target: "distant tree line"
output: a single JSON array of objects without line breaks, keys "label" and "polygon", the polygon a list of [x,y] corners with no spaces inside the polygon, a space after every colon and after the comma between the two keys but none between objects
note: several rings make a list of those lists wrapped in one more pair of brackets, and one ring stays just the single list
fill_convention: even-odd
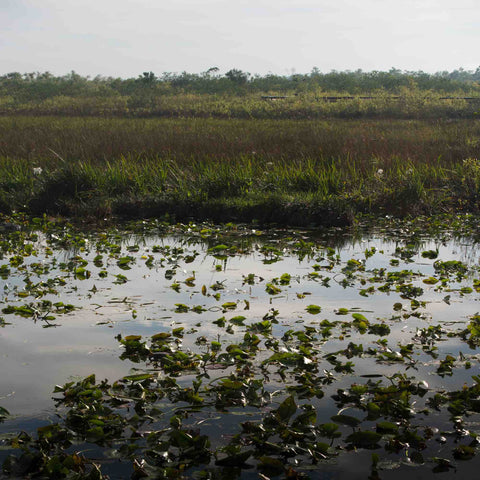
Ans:
[{"label": "distant tree line", "polygon": [[181,93],[242,95],[260,92],[279,94],[328,91],[332,92],[357,94],[381,90],[394,94],[400,92],[405,88],[415,88],[421,90],[432,90],[445,93],[460,92],[468,93],[480,90],[480,66],[474,71],[460,69],[450,72],[444,71],[431,74],[420,71],[403,71],[393,68],[388,71],[332,71],[324,74],[317,68],[306,74],[278,75],[274,74],[260,75],[253,75],[238,69],[232,69],[221,75],[218,68],[213,67],[199,74],[185,72],[179,73],[164,73],[158,76],[152,72],[144,72],[136,78],[92,77],[82,76],[73,71],[67,75],[56,76],[48,72],[24,73],[13,72],[0,76],[0,97],[10,97],[17,101],[40,101],[57,96],[78,97],[138,96],[151,95],[172,95]]}]

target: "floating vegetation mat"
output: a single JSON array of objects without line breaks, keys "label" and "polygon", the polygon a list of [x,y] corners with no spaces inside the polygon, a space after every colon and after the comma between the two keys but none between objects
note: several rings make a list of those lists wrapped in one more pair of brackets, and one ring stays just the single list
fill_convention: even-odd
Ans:
[{"label": "floating vegetation mat", "polygon": [[471,477],[478,467],[480,424],[480,376],[479,372],[480,318],[478,303],[480,281],[477,220],[471,217],[453,218],[447,223],[432,219],[398,223],[387,221],[375,228],[330,229],[321,232],[280,230],[262,231],[235,225],[169,225],[153,222],[81,230],[63,222],[18,217],[0,219],[0,349],[3,369],[0,379],[0,458],[6,478],[186,478],[391,479],[413,474],[425,479],[443,472],[456,478]]}]

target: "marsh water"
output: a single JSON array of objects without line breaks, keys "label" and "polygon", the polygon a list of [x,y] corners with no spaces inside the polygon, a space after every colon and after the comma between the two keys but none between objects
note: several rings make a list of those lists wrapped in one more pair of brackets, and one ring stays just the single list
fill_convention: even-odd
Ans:
[{"label": "marsh water", "polygon": [[[1,424],[1,461],[22,451],[12,440],[23,430],[31,436],[26,449],[38,450],[36,429],[65,422],[75,438],[66,449],[82,451],[111,478],[128,478],[134,473],[162,477],[170,466],[179,478],[259,478],[259,473],[269,478],[402,478],[407,474],[415,478],[467,478],[478,467],[476,438],[480,431],[480,387],[478,346],[480,342],[479,293],[480,289],[479,252],[475,231],[459,232],[445,227],[434,231],[410,226],[340,230],[263,230],[239,226],[182,225],[172,228],[153,222],[117,229],[103,227],[87,232],[41,219],[20,223],[20,230],[2,233],[0,320],[0,405],[6,412]],[[93,373],[96,378],[85,391],[101,388],[103,402],[111,399],[114,382],[120,379],[146,391],[139,409],[134,396],[123,394],[131,405],[115,404],[115,412],[129,420],[130,433],[107,434],[106,419],[100,420],[104,432],[76,431],[67,417],[79,402],[55,402]],[[168,428],[204,439],[205,455],[200,458],[184,453],[191,448],[170,438],[161,441],[163,461],[153,460],[148,438],[154,430],[168,436]],[[125,452],[135,429],[137,447]],[[96,387],[105,378],[112,389]],[[135,428],[131,427],[132,410],[137,412]],[[157,397],[148,396],[153,383]]]}]

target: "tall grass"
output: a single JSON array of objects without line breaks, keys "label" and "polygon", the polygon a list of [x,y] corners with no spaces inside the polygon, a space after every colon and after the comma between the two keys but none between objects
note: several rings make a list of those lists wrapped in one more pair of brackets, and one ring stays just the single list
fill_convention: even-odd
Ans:
[{"label": "tall grass", "polygon": [[449,99],[445,99],[445,93],[434,90],[420,90],[416,88],[403,88],[400,94],[395,96],[383,90],[364,93],[372,98],[341,99],[333,102],[325,99],[332,96],[347,97],[350,93],[333,91],[287,92],[286,98],[274,100],[265,100],[260,93],[240,95],[224,94],[197,94],[191,93],[157,94],[147,91],[140,95],[127,95],[78,97],[57,95],[45,99],[23,100],[9,96],[0,97],[0,115],[52,115],[75,116],[126,117],[214,118],[263,119],[314,119],[337,118],[392,118],[415,119],[460,118],[475,118],[480,108],[480,97],[477,89],[472,94],[474,100],[468,101],[462,99],[466,94],[462,91],[448,93]]},{"label": "tall grass", "polygon": [[464,159],[477,156],[480,145],[480,127],[478,121],[466,120],[423,121],[409,120],[345,120],[335,119],[316,121],[272,120],[171,119],[115,119],[47,117],[0,117],[0,156],[25,159],[47,165],[58,160],[57,155],[68,161],[84,160],[102,162],[124,157],[130,160],[148,159],[157,161],[161,158],[188,164],[194,159],[227,159],[245,156],[265,160],[327,159],[342,158],[358,162],[366,168],[371,164],[385,164],[396,158],[417,162],[454,164]]},{"label": "tall grass", "polygon": [[300,224],[347,222],[358,212],[405,215],[452,210],[478,212],[480,197],[480,164],[477,158],[480,139],[480,124],[471,121],[353,120],[307,121],[271,120],[129,119],[4,117],[0,119],[0,211],[24,210],[36,213],[100,216],[115,214],[134,216],[174,214],[178,217],[208,217],[220,220],[256,220]]}]

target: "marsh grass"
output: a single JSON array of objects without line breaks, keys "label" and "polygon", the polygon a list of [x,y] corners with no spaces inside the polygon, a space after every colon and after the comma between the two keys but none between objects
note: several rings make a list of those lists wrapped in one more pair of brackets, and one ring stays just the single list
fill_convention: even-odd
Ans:
[{"label": "marsh grass", "polygon": [[38,161],[42,164],[59,161],[57,155],[68,161],[84,160],[100,162],[117,160],[122,156],[131,161],[168,159],[187,164],[193,159],[229,159],[244,156],[258,158],[266,161],[311,159],[327,161],[340,158],[361,163],[367,169],[370,162],[388,162],[397,157],[407,161],[432,163],[438,160],[446,164],[478,156],[480,133],[478,122],[469,120],[448,121],[382,120],[343,120],[335,119],[316,121],[270,120],[167,119],[119,119],[40,117],[0,117],[0,156]]},{"label": "marsh grass", "polygon": [[34,213],[99,216],[114,214],[131,216],[172,215],[180,219],[198,217],[219,220],[253,220],[307,225],[349,222],[358,213],[406,215],[456,210],[477,212],[480,198],[480,165],[477,159],[480,131],[478,123],[473,121],[351,120],[310,121],[183,119],[123,119],[28,117],[5,117],[0,119],[0,207],[2,211],[25,210]]},{"label": "marsh grass", "polygon": [[[146,90],[138,94],[118,94],[111,96],[77,96],[56,95],[46,98],[26,99],[9,95],[0,97],[0,114],[82,116],[123,117],[167,117],[176,118],[193,117],[197,118],[278,119],[370,118],[436,119],[441,118],[474,118],[480,107],[478,92],[475,88],[467,95],[474,100],[468,101],[464,99],[467,94],[462,90],[447,93],[437,90],[425,90],[403,87],[394,96],[391,92],[381,89],[356,94],[353,99],[346,99],[351,93],[343,91],[317,89],[303,92],[293,91],[283,92],[284,98],[280,100],[263,100],[262,94],[267,93],[275,95],[275,92],[199,94],[201,93],[174,92],[161,94]],[[328,101],[327,97],[340,97],[338,101]]]}]

